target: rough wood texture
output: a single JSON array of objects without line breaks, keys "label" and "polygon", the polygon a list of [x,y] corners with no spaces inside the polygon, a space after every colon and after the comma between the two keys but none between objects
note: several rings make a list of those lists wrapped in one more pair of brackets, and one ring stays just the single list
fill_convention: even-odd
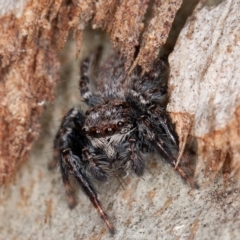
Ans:
[{"label": "rough wood texture", "polygon": [[[78,192],[79,203],[74,210],[70,210],[67,205],[66,198],[59,171],[49,172],[46,167],[52,157],[52,140],[62,116],[70,107],[75,106],[79,103],[77,70],[72,70],[75,60],[76,49],[70,46],[60,58],[66,67],[60,68],[73,75],[63,75],[56,106],[50,109],[43,119],[44,130],[31,155],[30,161],[26,162],[17,174],[15,185],[10,185],[0,196],[0,239],[67,239],[71,240],[77,239],[173,239],[239,239],[240,219],[239,185],[237,183],[227,186],[219,176],[210,185],[202,187],[200,191],[191,191],[169,167],[158,159],[149,162],[148,170],[142,179],[128,177],[124,190],[115,180],[104,186],[99,186],[100,198],[116,226],[117,231],[115,237],[111,238],[98,215],[85,196]],[[199,4],[193,16],[188,21],[179,38],[178,42],[170,59],[171,72],[170,85],[171,95],[169,109],[170,107],[183,143],[186,138],[186,131],[196,136],[198,141],[204,140],[204,147],[202,153],[209,154],[208,149],[218,144],[214,137],[210,139],[211,133],[217,134],[216,128],[222,125],[211,125],[206,134],[203,130],[206,122],[196,124],[194,121],[196,112],[204,113],[198,92],[195,96],[191,88],[186,86],[185,77],[190,80],[189,84],[195,86],[204,85],[205,81],[210,84],[202,94],[207,97],[212,87],[218,85],[218,80],[213,73],[209,74],[209,68],[214,62],[227,63],[230,70],[225,78],[226,82],[232,83],[233,78],[238,79],[236,72],[239,65],[238,57],[232,58],[233,54],[239,54],[239,49],[235,46],[239,45],[239,38],[235,31],[227,31],[228,27],[237,28],[240,24],[224,25],[225,21],[220,21],[224,15],[226,22],[232,17],[232,22],[239,21],[239,5],[237,1],[225,0],[215,6],[212,0]],[[220,132],[217,139],[230,141],[223,148],[239,144],[238,135],[239,122],[237,119],[238,101],[235,106],[229,100],[219,102],[219,109],[226,104],[231,107],[229,112],[221,112],[223,119],[227,119],[226,126],[230,127],[229,135],[237,137],[232,140],[225,137],[228,131]],[[213,165],[220,159],[225,159],[223,173],[228,175],[231,165],[231,152],[226,153],[218,149],[214,154],[214,158],[206,158],[208,171],[214,169],[218,170],[221,164]],[[216,51],[212,51],[212,59],[207,55],[209,46],[205,44],[205,38],[210,46],[215,43],[211,39],[213,30],[221,32],[215,46]],[[81,57],[93,48],[92,40],[102,38],[95,34],[82,41],[86,41]],[[222,52],[218,45],[231,40],[234,52]],[[210,117],[208,123],[218,123],[217,119]],[[205,105],[206,112],[217,114]],[[191,109],[191,107],[195,100],[198,105]],[[223,69],[216,66],[217,70],[222,74]],[[200,74],[192,77],[192,73],[197,74],[199,68]],[[198,37],[192,39],[196,33],[200,33]],[[213,29],[209,34],[208,25]],[[70,62],[68,58],[69,54],[73,58]],[[211,104],[213,109],[217,108],[215,104]],[[213,13],[220,17],[215,19]],[[185,49],[185,54],[179,55]],[[206,50],[206,55],[200,52]],[[203,60],[203,65],[198,64]],[[206,72],[202,74],[204,67]],[[181,90],[185,92],[181,96]],[[183,104],[184,109],[179,105]],[[208,19],[207,24],[204,19]],[[194,45],[196,41],[199,45]]]},{"label": "rough wood texture", "polygon": [[[54,38],[54,31],[48,27],[49,22],[45,18],[47,13],[42,9],[38,9],[39,5],[32,2],[28,3],[25,7],[24,12],[25,14],[18,18],[12,12],[1,17],[0,26],[1,30],[0,51],[1,62],[0,63],[0,97],[1,101],[0,106],[0,142],[1,146],[0,151],[0,184],[8,182],[12,173],[19,162],[27,157],[29,151],[40,130],[39,117],[43,110],[45,103],[53,100],[53,93],[58,77],[58,73],[59,66],[54,49],[50,43]],[[50,13],[56,18],[56,11]],[[48,10],[50,6],[45,6],[46,8]],[[18,12],[20,16],[22,12]]]},{"label": "rough wood texture", "polygon": [[168,36],[174,19],[177,11],[182,4],[182,0],[173,1],[169,0],[168,1],[164,0],[158,0],[153,3],[153,16],[147,25],[146,30],[144,31],[140,48],[140,51],[134,63],[134,67],[137,63],[145,68],[146,70],[151,68],[151,64],[156,57],[159,53],[159,49],[164,45]]}]

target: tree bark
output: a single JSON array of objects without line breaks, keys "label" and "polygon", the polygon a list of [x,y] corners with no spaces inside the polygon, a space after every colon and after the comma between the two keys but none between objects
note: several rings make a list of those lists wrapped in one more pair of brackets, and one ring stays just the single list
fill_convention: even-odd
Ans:
[{"label": "tree bark", "polygon": [[[50,173],[46,168],[52,157],[52,141],[64,113],[70,108],[79,104],[78,87],[79,64],[75,60],[81,46],[80,60],[99,44],[108,44],[105,37],[98,32],[86,31],[82,38],[82,32],[91,18],[92,27],[99,27],[108,32],[113,45],[118,46],[123,55],[129,56],[126,68],[131,68],[132,64],[141,64],[147,71],[156,55],[156,49],[167,41],[166,48],[170,49],[168,36],[175,14],[181,3],[180,1],[156,1],[152,6],[153,14],[141,29],[143,19],[149,8],[149,1],[145,1],[141,9],[137,6],[143,1],[131,1],[133,8],[128,20],[131,30],[124,31],[125,23],[121,26],[121,20],[126,12],[127,1],[110,1],[85,1],[75,2],[52,1],[47,4],[43,1],[22,3],[10,9],[11,4],[7,5],[0,21],[3,31],[0,44],[1,66],[0,94],[1,100],[0,138],[1,144],[0,167],[0,182],[7,182],[16,164],[25,158],[40,130],[39,119],[45,104],[53,99],[55,86],[58,79],[60,61],[62,65],[60,71],[61,81],[58,87],[55,102],[42,117],[42,126],[44,130],[34,147],[29,160],[17,172],[14,184],[8,186],[0,197],[0,239],[112,239],[95,210],[81,191],[77,191],[78,205],[72,211],[68,208],[66,198],[59,170]],[[169,58],[170,69],[168,109],[176,125],[182,148],[189,139],[197,146],[198,180],[201,184],[201,190],[190,190],[188,186],[181,181],[178,175],[160,159],[154,157],[149,162],[143,179],[129,176],[122,186],[116,179],[98,187],[100,199],[111,218],[117,230],[114,239],[238,239],[240,226],[239,212],[240,208],[238,184],[232,180],[231,173],[239,173],[239,66],[239,41],[240,6],[238,1],[226,0],[224,1],[201,1],[185,25]],[[174,11],[170,19],[166,17],[165,29],[158,20],[161,2],[168,4]],[[57,59],[56,54],[63,46],[70,30],[78,39],[77,43],[69,42]],[[134,59],[134,51],[135,46],[140,46],[139,56]],[[163,39],[157,36],[164,31]],[[167,16],[172,11],[165,11]],[[219,173],[223,173],[223,179]]]}]

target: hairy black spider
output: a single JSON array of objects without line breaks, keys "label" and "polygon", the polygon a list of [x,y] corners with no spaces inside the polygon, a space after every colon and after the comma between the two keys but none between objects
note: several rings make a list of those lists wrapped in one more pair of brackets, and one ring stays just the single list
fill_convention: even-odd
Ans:
[{"label": "hairy black spider", "polygon": [[114,234],[114,227],[102,207],[93,184],[94,179],[105,183],[111,176],[124,177],[130,171],[139,176],[143,175],[146,161],[149,159],[148,153],[157,152],[165,161],[171,165],[180,176],[194,188],[198,187],[196,183],[193,179],[193,170],[187,166],[189,162],[186,156],[176,165],[179,150],[178,145],[178,138],[171,126],[170,120],[164,106],[167,94],[167,88],[164,80],[167,70],[166,64],[162,60],[158,59],[154,62],[152,70],[141,75],[141,68],[137,66],[130,75],[123,71],[124,67],[124,60],[117,53],[109,59],[105,66],[107,70],[101,72],[97,78],[97,90],[94,94],[90,89],[89,79],[91,67],[92,57],[85,59],[81,65],[81,74],[79,83],[81,96],[90,108],[85,113],[75,108],[71,109],[64,117],[54,142],[55,163],[59,162],[63,180],[70,207],[75,205],[72,188],[68,176],[73,175],[106,224],[110,232]]}]

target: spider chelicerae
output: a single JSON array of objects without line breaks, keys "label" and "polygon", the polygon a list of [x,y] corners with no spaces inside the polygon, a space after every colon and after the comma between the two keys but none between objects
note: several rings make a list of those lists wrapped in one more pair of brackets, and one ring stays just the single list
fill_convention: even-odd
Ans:
[{"label": "spider chelicerae", "polygon": [[177,165],[177,160],[179,149],[178,144],[178,138],[173,128],[165,107],[167,92],[166,78],[168,70],[167,64],[159,58],[154,61],[151,71],[143,73],[139,65],[129,74],[124,71],[124,59],[116,52],[107,62],[96,78],[96,92],[91,91],[90,80],[92,66],[97,54],[93,54],[82,62],[80,69],[81,73],[80,78],[79,85],[81,96],[86,104],[90,107],[88,111],[84,112],[76,108],[71,109],[64,117],[54,141],[54,163],[59,162],[63,181],[68,199],[69,205],[72,208],[75,204],[75,200],[69,178],[72,175],[76,180],[93,205],[95,207],[111,233],[114,233],[114,227],[107,214],[104,210],[98,198],[97,192],[93,184],[94,180],[105,182],[111,177],[123,178],[130,172],[138,176],[142,176],[144,172],[146,162],[150,159],[149,154],[155,152],[171,165],[180,176],[194,188],[199,187],[193,178],[193,173],[192,169],[188,167],[189,161],[185,155]]}]

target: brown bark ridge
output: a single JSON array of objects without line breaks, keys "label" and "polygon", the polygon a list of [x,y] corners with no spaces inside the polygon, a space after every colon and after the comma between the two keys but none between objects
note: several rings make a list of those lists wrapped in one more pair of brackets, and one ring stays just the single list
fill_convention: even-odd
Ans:
[{"label": "brown bark ridge", "polygon": [[[149,0],[142,1],[138,0],[110,1],[76,0],[38,1],[28,0],[15,3],[11,1],[2,5],[0,25],[1,29],[0,52],[0,64],[1,79],[0,94],[1,100],[0,111],[1,115],[0,124],[0,183],[7,183],[17,164],[27,157],[29,151],[40,130],[39,119],[46,103],[54,99],[54,90],[58,77],[59,64],[56,55],[65,43],[70,31],[77,40],[77,47],[76,56],[78,56],[81,48],[82,32],[90,20],[93,28],[101,28],[107,31],[114,46],[119,48],[121,52],[126,58],[126,69],[130,67],[133,62],[137,47],[141,46],[142,51],[136,61],[146,70],[150,67],[158,48],[163,45],[166,40],[176,13],[181,4],[181,0],[156,0],[152,6]],[[153,9],[149,22],[145,27],[145,16],[149,7]],[[163,17],[164,22],[158,20]]]},{"label": "brown bark ridge", "polygon": [[1,26],[0,54],[1,58],[0,73],[0,96],[1,100],[0,109],[0,183],[7,183],[17,164],[27,156],[33,142],[38,135],[40,129],[39,122],[39,117],[43,109],[46,102],[53,99],[54,88],[57,82],[59,65],[53,48],[50,48],[54,34],[50,29],[48,17],[52,18],[56,17],[56,10],[54,13],[54,8],[59,8],[58,3],[52,4],[53,11],[49,12],[49,6],[40,7],[40,2],[29,1],[24,7],[19,5],[18,12],[18,16],[9,9],[1,18],[0,24]]}]

